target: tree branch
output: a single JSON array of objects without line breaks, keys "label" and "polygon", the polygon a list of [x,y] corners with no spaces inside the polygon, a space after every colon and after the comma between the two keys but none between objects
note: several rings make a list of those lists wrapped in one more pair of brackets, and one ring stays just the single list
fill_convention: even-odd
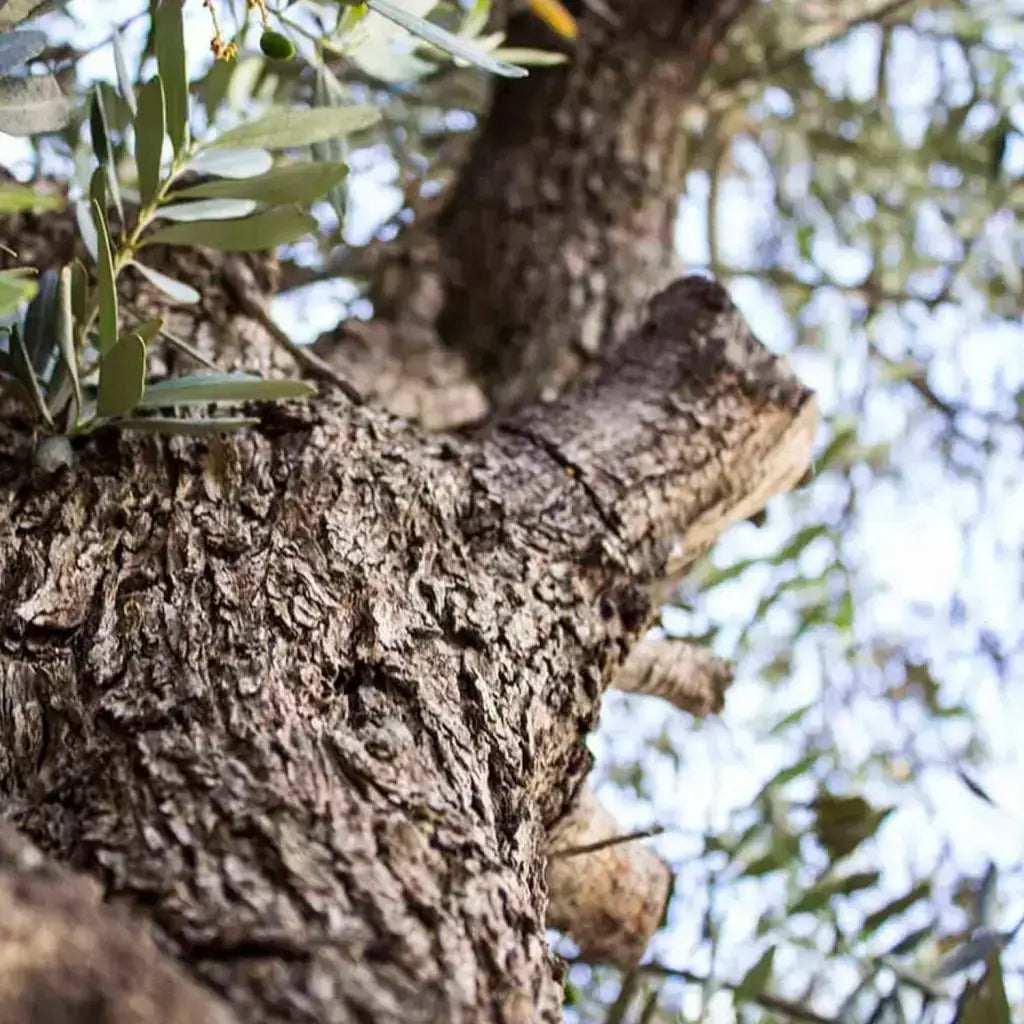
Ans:
[{"label": "tree branch", "polygon": [[95,1024],[234,1024],[236,1018],[219,1001],[187,979],[181,969],[157,950],[142,929],[101,904],[99,888],[50,863],[34,846],[0,818],[0,1023],[5,1024],[56,1024],[61,1021]]}]

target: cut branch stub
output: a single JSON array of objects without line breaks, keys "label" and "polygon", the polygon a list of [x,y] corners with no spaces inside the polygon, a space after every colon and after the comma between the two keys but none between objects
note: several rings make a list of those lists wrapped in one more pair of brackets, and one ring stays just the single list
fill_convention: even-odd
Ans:
[{"label": "cut branch stub", "polygon": [[696,717],[702,717],[722,711],[726,690],[733,680],[733,669],[729,662],[716,657],[705,647],[695,643],[671,639],[648,639],[636,644],[612,683],[619,691],[657,697]]},{"label": "cut branch stub", "polygon": [[[533,408],[495,427],[495,434],[544,454],[562,475],[566,506],[548,490],[549,480],[512,471],[524,506],[522,515],[559,513],[564,534],[583,547],[576,555],[585,564],[597,551],[626,568],[633,579],[647,583],[672,582],[732,523],[754,515],[769,498],[795,485],[809,462],[818,420],[817,404],[784,363],[761,346],[721,286],[700,276],[679,281],[653,299],[647,320],[620,348],[597,382],[550,406]],[[585,532],[595,518],[604,526],[599,535]]]},{"label": "cut branch stub", "polygon": [[[550,856],[546,872],[550,893],[548,924],[570,935],[585,960],[607,962],[628,970],[635,966],[644,953],[651,938],[664,916],[673,881],[669,867],[643,842],[625,842],[601,844],[600,848],[573,856]],[[569,814],[549,833],[550,852],[592,846],[622,836],[623,831],[609,813],[602,808],[588,787],[582,788]]]}]

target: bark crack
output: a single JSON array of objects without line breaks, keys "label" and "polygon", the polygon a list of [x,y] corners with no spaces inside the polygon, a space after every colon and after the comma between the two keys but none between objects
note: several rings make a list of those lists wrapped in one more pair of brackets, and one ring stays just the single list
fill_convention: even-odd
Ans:
[{"label": "bark crack", "polygon": [[621,541],[621,523],[617,515],[604,506],[592,485],[587,481],[585,468],[567,456],[557,444],[531,428],[515,424],[503,423],[497,427],[497,432],[524,440],[546,455],[572,479],[579,485],[601,522],[612,536]]}]

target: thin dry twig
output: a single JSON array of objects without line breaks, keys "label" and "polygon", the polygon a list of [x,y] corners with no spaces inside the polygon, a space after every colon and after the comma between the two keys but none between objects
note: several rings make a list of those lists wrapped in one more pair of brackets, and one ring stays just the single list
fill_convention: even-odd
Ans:
[{"label": "thin dry twig", "polygon": [[589,844],[579,846],[567,847],[553,851],[548,854],[549,859],[573,857],[596,852],[609,847],[656,836],[662,834],[665,830],[663,826],[654,826],[650,828],[612,837]]}]

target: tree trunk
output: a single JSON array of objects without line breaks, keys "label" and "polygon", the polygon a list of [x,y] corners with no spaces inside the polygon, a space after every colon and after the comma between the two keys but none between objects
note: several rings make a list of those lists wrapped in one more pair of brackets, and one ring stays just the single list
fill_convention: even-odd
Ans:
[{"label": "tree trunk", "polygon": [[[209,1020],[343,1022],[531,1022],[560,1018],[559,972],[547,948],[546,849],[570,818],[590,765],[581,740],[595,723],[601,694],[651,619],[660,585],[677,579],[728,523],[748,516],[802,475],[814,434],[815,402],[752,337],[718,285],[693,277],[669,287],[645,309],[641,302],[667,258],[675,156],[671,111],[659,91],[684,87],[740,3],[717,0],[662,20],[653,4],[622,5],[646,51],[585,19],[580,65],[500,97],[445,229],[446,252],[459,271],[448,314],[452,343],[467,352],[501,406],[563,385],[577,369],[592,309],[600,308],[599,345],[631,320],[636,326],[597,377],[559,400],[496,419],[470,436],[440,437],[330,393],[317,402],[258,408],[259,427],[231,439],[202,441],[106,434],[80,446],[75,467],[48,474],[30,467],[30,438],[9,410],[0,410],[0,784],[3,815],[20,830],[0,850],[0,1022]],[[192,337],[251,340],[234,362],[267,367],[259,324],[232,308],[228,289],[214,319],[190,325]],[[481,248],[481,276],[468,277],[471,226],[523,217],[523,231]],[[608,198],[572,191],[599,150]],[[47,865],[25,837],[50,857],[100,883],[106,907],[79,880]],[[560,184],[556,193],[502,190],[535,174]],[[508,349],[507,392],[484,353]],[[545,117],[542,106],[590,112],[582,122]]]}]

